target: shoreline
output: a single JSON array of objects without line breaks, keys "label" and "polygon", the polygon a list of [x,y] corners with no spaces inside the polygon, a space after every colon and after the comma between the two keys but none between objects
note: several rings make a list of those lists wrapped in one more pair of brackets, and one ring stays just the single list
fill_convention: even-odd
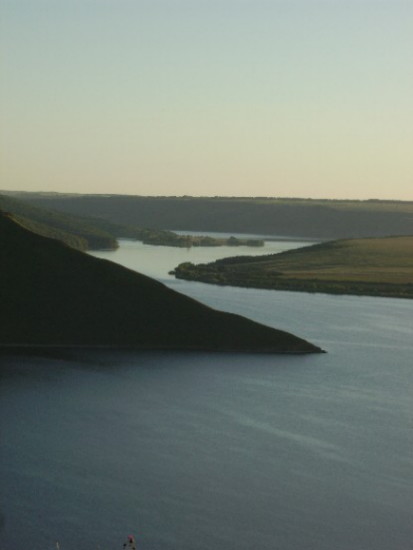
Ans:
[{"label": "shoreline", "polygon": [[327,353],[326,351],[316,346],[314,350],[300,351],[281,351],[271,347],[258,349],[238,348],[211,348],[199,346],[189,346],[185,347],[171,346],[159,346],[159,347],[139,345],[103,345],[49,344],[0,344],[0,358],[10,356],[23,356],[56,357],[56,355],[63,358],[68,354],[88,352],[112,352],[117,353],[134,352],[138,353],[143,352],[190,353],[221,353],[225,354],[232,353],[248,354],[294,355],[306,355],[318,353]]},{"label": "shoreline", "polygon": [[[170,273],[177,279],[219,286],[228,286],[238,288],[242,288],[279,291],[302,292],[314,294],[325,294],[341,296],[352,296],[403,299],[413,299],[413,283],[404,285],[404,290],[397,288],[398,285],[391,283],[378,283],[354,282],[348,283],[344,281],[299,280],[280,281],[273,281],[269,284],[261,283],[257,283],[251,284],[228,280],[229,281],[213,281],[206,277],[201,276],[197,277],[188,277],[176,272],[176,269]],[[369,285],[379,287],[381,290],[368,289]],[[349,288],[341,288],[346,285]]]}]

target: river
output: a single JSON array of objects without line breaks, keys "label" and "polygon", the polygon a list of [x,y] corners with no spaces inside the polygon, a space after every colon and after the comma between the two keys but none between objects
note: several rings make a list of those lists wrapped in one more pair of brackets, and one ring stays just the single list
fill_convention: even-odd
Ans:
[{"label": "river", "polygon": [[49,550],[60,546],[60,550],[120,549],[129,532],[136,535],[139,550],[403,550],[412,549],[413,471],[413,366],[413,300],[341,296],[220,287],[175,280],[168,272],[181,261],[205,261],[235,253],[266,253],[304,244],[274,241],[262,249],[177,249],[147,246],[126,240],[118,251],[95,253],[162,280],[167,285],[220,309],[240,313],[266,324],[291,331],[323,347],[329,353],[302,357],[267,355],[144,352],[140,353],[91,352],[75,356],[40,358],[10,358],[1,366],[1,485],[0,550]]}]

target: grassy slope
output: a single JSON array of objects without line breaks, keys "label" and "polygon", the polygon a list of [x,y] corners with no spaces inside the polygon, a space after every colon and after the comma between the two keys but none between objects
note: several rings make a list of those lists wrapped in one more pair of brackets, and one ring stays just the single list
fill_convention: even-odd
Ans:
[{"label": "grassy slope", "polygon": [[101,227],[99,220],[89,220],[70,215],[45,208],[36,206],[8,196],[0,195],[0,210],[12,213],[21,224],[30,230],[43,236],[57,239],[67,244],[72,247],[80,250],[93,249],[108,249],[117,247],[117,242],[114,236],[107,231],[105,227]]},{"label": "grassy slope", "polygon": [[186,349],[254,351],[305,353],[321,351],[309,343],[288,333],[269,328],[239,316],[216,311],[169,289],[160,283],[110,262],[94,258],[54,240],[43,237],[26,230],[9,216],[0,214],[0,344],[17,345],[87,345],[126,346],[155,349]]},{"label": "grassy slope", "polygon": [[214,231],[280,235],[328,240],[346,238],[413,234],[413,202],[381,201],[348,201],[297,199],[241,198],[147,197],[112,195],[108,196],[94,195],[75,196],[61,195],[26,194],[26,198],[40,205],[60,209],[73,214],[100,217],[117,223],[136,224],[151,228],[194,231]]},{"label": "grassy slope", "polygon": [[175,271],[178,277],[219,284],[229,284],[239,286],[321,292],[386,296],[413,298],[413,237],[403,236],[396,237],[342,240],[324,243],[269,256],[229,258],[205,265],[195,266],[184,264]]},{"label": "grassy slope", "polygon": [[213,239],[209,237],[195,236],[182,236],[170,231],[142,228],[135,224],[116,223],[107,219],[59,212],[59,204],[56,205],[57,210],[49,209],[55,205],[47,201],[41,206],[37,206],[24,199],[27,195],[23,194],[21,200],[8,195],[0,195],[0,210],[12,213],[22,225],[34,232],[44,236],[57,239],[79,250],[96,249],[113,249],[117,247],[117,238],[132,238],[151,245],[157,245],[181,247],[200,246],[219,246],[228,245],[239,246],[243,245],[252,246],[263,246],[265,242],[255,239],[235,240],[227,243],[227,239]]}]

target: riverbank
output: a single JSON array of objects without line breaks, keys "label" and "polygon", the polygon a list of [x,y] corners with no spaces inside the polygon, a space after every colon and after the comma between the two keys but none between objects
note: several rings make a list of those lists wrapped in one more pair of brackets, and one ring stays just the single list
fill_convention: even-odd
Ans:
[{"label": "riverbank", "polygon": [[271,255],[253,257],[249,256],[225,258],[211,263],[195,265],[189,262],[182,263],[172,272],[176,278],[213,284],[277,290],[401,298],[413,298],[413,236],[363,239],[352,239],[333,241]]}]

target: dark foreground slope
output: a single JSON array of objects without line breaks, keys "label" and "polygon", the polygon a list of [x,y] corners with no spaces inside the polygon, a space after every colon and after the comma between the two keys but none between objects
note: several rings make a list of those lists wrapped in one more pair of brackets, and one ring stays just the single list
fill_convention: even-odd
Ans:
[{"label": "dark foreground slope", "polygon": [[194,265],[190,263],[181,264],[175,271],[175,275],[179,278],[218,284],[259,288],[342,294],[365,295],[405,298],[413,298],[413,236],[339,240],[287,251],[283,253],[251,257],[246,256],[227,258],[208,264]]},{"label": "dark foreground slope", "polygon": [[271,352],[278,353],[308,353],[322,351],[311,344],[290,334],[264,326],[236,315],[216,311],[167,288],[163,284],[107,261],[94,258],[54,240],[37,235],[22,227],[7,215],[0,215],[0,345],[110,346],[149,349],[162,349]]}]

